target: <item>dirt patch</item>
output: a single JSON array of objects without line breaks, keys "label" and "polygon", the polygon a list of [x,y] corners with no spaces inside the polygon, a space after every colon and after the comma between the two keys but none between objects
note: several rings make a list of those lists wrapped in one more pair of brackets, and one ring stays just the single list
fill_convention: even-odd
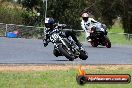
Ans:
[{"label": "dirt patch", "polygon": [[[19,72],[24,71],[40,71],[55,70],[65,70],[74,69],[78,69],[79,67],[80,66],[65,65],[0,65],[0,72],[10,72],[14,71],[18,72],[21,71]],[[102,70],[109,70],[107,69],[112,70],[120,70],[118,69],[122,70],[126,70],[130,69],[128,70],[132,69],[132,65],[84,65],[83,64],[82,69],[87,69]]]},{"label": "dirt patch", "polygon": [[9,65],[11,66],[7,65],[9,66],[2,65],[1,67],[0,65],[0,72],[6,71],[10,71],[8,72],[13,71],[41,71],[54,70],[67,70],[73,67],[70,66],[65,66],[53,65],[55,66],[51,65],[53,66],[47,65],[42,66],[32,65]]}]

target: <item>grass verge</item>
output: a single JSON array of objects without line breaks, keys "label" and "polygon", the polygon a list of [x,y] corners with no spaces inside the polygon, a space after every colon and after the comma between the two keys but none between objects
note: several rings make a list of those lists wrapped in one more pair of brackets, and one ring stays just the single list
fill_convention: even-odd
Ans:
[{"label": "grass verge", "polygon": [[108,34],[108,36],[111,42],[114,44],[128,45],[132,45],[132,39],[129,40],[128,37],[128,35],[118,34]]},{"label": "grass verge", "polygon": [[[76,81],[76,76],[78,72],[77,70],[77,66],[0,66],[0,88],[82,88],[80,87],[85,88],[131,88],[132,83],[126,84],[86,84],[83,86],[78,85]],[[101,66],[95,65],[97,66],[93,66],[89,65],[91,66],[84,66],[85,68],[87,73],[96,74],[128,74],[132,75],[132,65],[105,65]],[[6,69],[3,69],[4,68]]]}]

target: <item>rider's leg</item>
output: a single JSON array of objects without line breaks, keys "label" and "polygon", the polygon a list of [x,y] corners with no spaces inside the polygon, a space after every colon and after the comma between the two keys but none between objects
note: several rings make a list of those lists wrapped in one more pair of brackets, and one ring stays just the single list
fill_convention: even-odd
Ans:
[{"label": "rider's leg", "polygon": [[86,38],[88,41],[89,43],[91,41],[90,34],[88,31],[86,34]]},{"label": "rider's leg", "polygon": [[68,39],[69,36],[73,37],[72,38],[76,43],[79,48],[83,47],[82,46],[80,42],[78,40],[75,35],[76,34],[72,32],[74,31],[66,31],[65,34]]}]

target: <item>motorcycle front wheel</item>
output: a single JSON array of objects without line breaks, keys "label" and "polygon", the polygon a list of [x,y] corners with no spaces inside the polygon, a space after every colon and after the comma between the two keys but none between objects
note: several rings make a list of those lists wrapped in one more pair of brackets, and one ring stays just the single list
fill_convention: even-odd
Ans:
[{"label": "motorcycle front wheel", "polygon": [[87,53],[84,51],[80,51],[80,53],[79,58],[83,60],[86,60],[88,57]]},{"label": "motorcycle front wheel", "polygon": [[97,47],[98,45],[98,43],[94,40],[93,40],[90,42],[93,47]]},{"label": "motorcycle front wheel", "polygon": [[106,35],[105,38],[105,45],[107,48],[111,48],[111,43],[108,37]]}]

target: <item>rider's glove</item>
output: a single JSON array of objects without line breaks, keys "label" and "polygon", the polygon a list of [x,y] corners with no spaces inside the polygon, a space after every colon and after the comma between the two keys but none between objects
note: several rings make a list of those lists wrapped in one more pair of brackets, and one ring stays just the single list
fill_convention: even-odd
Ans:
[{"label": "rider's glove", "polygon": [[44,40],[43,41],[44,46],[45,48],[48,44],[48,42]]},{"label": "rider's glove", "polygon": [[45,48],[48,44],[49,43],[43,43],[44,45]]}]

